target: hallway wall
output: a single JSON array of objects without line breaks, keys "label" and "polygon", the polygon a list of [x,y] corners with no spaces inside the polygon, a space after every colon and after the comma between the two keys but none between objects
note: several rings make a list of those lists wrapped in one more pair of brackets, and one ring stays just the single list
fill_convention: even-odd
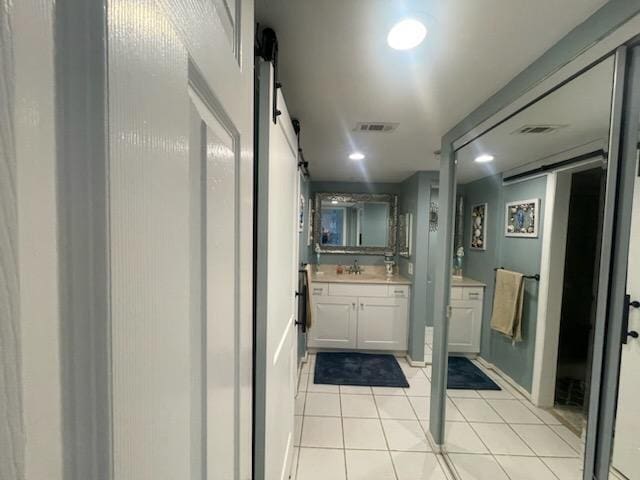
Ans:
[{"label": "hallway wall", "polygon": [[0,1],[0,278],[0,360],[2,364],[0,378],[0,478],[35,480],[42,479],[61,480],[63,476],[60,330],[57,187],[56,182],[56,142],[54,45],[54,2],[47,0]]},{"label": "hallway wall", "polygon": [[[531,179],[508,185],[502,185],[502,174],[481,179],[464,185],[465,208],[464,233],[465,257],[464,275],[483,282],[486,286],[483,310],[483,320],[480,356],[494,364],[527,390],[531,392],[538,300],[538,282],[531,280],[525,280],[522,333],[523,341],[513,345],[510,339],[491,330],[490,326],[495,280],[495,267],[502,267],[527,274],[539,274],[540,268],[547,176]],[[522,238],[508,237],[504,236],[505,204],[512,201],[532,199],[540,198],[539,225],[539,234],[537,238]],[[470,250],[471,207],[482,203],[488,203],[487,222],[487,251]]]},{"label": "hallway wall", "polygon": [[[413,214],[412,241],[412,252],[410,258],[398,257],[398,264],[400,273],[412,280],[412,293],[410,306],[409,347],[409,354],[414,361],[424,361],[424,344],[425,326],[433,326],[433,309],[429,302],[428,288],[430,241],[433,237],[429,234],[429,206],[432,188],[438,181],[438,172],[422,171],[416,173],[401,183],[399,201],[399,214],[408,213]],[[413,274],[409,274],[408,264],[413,263]]]}]

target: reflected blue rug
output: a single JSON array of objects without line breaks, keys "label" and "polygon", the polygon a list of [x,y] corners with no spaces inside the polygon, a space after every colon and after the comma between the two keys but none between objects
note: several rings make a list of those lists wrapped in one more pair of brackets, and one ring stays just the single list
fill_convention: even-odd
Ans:
[{"label": "reflected blue rug", "polygon": [[448,378],[447,389],[490,390],[501,390],[500,387],[466,357],[460,357],[450,356],[448,359]]},{"label": "reflected blue rug", "polygon": [[409,388],[409,384],[402,370],[395,357],[389,354],[371,354],[351,352],[321,352],[317,354],[314,375],[314,383],[318,384],[395,387]]}]

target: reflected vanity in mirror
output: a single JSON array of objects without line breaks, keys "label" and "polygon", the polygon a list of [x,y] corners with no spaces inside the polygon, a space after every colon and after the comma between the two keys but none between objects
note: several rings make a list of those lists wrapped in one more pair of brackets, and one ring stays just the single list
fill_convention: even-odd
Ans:
[{"label": "reflected vanity in mirror", "polygon": [[336,253],[382,255],[386,252],[396,252],[397,196],[390,194],[346,193],[317,193],[315,197],[315,223],[314,227],[316,251],[322,253]]}]

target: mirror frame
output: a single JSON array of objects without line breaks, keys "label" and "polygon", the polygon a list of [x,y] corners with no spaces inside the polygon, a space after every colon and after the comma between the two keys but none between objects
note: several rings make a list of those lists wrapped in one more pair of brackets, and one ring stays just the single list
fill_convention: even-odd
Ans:
[{"label": "mirror frame", "polygon": [[[318,253],[341,254],[382,255],[390,251],[396,254],[397,222],[397,206],[398,200],[396,194],[368,193],[350,193],[328,192],[315,193],[314,232],[314,251]],[[323,200],[336,200],[340,202],[384,202],[389,204],[390,208],[390,213],[387,227],[389,232],[387,245],[383,247],[351,246],[323,246],[320,241],[321,223],[321,205]]]}]

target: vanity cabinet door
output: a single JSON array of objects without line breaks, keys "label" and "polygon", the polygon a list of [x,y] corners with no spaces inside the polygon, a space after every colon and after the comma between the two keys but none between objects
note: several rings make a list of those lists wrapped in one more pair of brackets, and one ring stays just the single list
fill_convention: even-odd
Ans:
[{"label": "vanity cabinet door", "polygon": [[477,300],[455,300],[451,302],[451,315],[449,319],[449,340],[448,344],[450,353],[479,353],[480,349],[481,321],[482,321],[482,302]]},{"label": "vanity cabinet door", "polygon": [[358,349],[385,350],[401,351],[407,349],[407,324],[408,302],[406,298],[375,298],[359,297],[358,302],[358,338],[357,345]]},{"label": "vanity cabinet door", "polygon": [[312,325],[308,332],[308,346],[315,348],[356,348],[357,319],[357,297],[345,297],[322,295],[324,296],[313,296],[313,312]]}]

